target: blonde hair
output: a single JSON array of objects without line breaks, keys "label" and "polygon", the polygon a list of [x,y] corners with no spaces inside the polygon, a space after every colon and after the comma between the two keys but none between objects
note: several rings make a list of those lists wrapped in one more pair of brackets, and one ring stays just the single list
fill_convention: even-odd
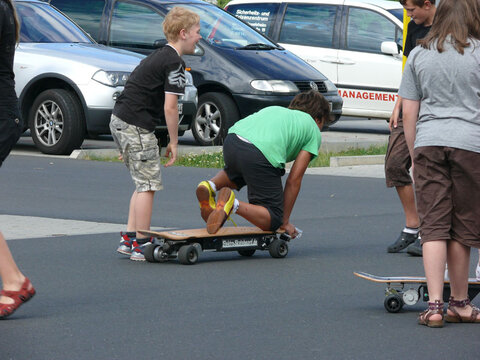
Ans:
[{"label": "blonde hair", "polygon": [[9,5],[12,10],[14,19],[15,27],[15,42],[17,43],[19,42],[20,34],[20,24],[18,16],[14,5],[12,0],[7,0],[8,5]]},{"label": "blonde hair", "polygon": [[167,41],[174,42],[178,40],[179,34],[182,29],[189,30],[193,25],[199,24],[200,20],[199,15],[188,9],[180,7],[175,7],[169,11],[165,18],[163,25],[163,30],[166,37]]}]

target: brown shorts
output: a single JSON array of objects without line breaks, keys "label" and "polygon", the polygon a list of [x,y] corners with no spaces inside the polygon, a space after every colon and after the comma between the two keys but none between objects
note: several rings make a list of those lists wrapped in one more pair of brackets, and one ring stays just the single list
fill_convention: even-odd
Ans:
[{"label": "brown shorts", "polygon": [[414,173],[417,208],[420,220],[422,243],[437,240],[455,240],[465,245],[480,248],[480,153],[448,147],[434,146],[416,148],[414,152]]},{"label": "brown shorts", "polygon": [[405,137],[403,127],[403,123],[400,118],[397,124],[397,128],[393,128],[390,135],[385,160],[385,178],[387,187],[407,186],[412,184],[412,180],[409,171],[411,167],[411,159]]}]

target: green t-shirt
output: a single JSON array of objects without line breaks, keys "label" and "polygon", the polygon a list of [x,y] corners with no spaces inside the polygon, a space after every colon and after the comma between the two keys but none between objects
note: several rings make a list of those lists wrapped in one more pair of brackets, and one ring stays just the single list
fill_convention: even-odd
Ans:
[{"label": "green t-shirt", "polygon": [[234,133],[246,139],[259,149],[269,162],[276,168],[284,168],[286,163],[295,160],[300,151],[304,150],[312,154],[314,158],[318,156],[318,152],[321,144],[321,133],[316,123],[310,115],[301,111],[293,110],[278,106],[272,106],[263,109],[237,122],[229,129],[229,133]]}]

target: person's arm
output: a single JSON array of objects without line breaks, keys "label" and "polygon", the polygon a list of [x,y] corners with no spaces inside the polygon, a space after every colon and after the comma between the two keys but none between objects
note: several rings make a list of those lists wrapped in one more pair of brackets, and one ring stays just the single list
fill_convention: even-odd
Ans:
[{"label": "person's arm", "polygon": [[165,168],[166,167],[173,165],[176,160],[177,156],[178,134],[178,123],[179,119],[178,106],[178,95],[169,93],[165,93],[164,112],[170,140],[167,146],[165,156],[170,157],[169,161],[165,164]]},{"label": "person's arm", "polygon": [[401,107],[402,105],[402,97],[400,96],[398,96],[397,100],[395,105],[391,116],[389,122],[389,128],[391,132],[392,130],[392,128],[396,128],[397,126],[398,121]]},{"label": "person's arm", "polygon": [[297,197],[300,190],[302,180],[305,172],[312,157],[312,154],[302,149],[297,156],[291,169],[285,185],[284,194],[284,206],[283,223],[280,229],[284,229],[290,236],[295,237],[297,235],[294,225],[290,223],[290,217]]},{"label": "person's arm", "polygon": [[404,132],[407,144],[413,164],[413,153],[414,145],[416,134],[416,123],[419,113],[420,101],[416,100],[410,100],[405,98],[402,100],[403,112],[403,120]]}]

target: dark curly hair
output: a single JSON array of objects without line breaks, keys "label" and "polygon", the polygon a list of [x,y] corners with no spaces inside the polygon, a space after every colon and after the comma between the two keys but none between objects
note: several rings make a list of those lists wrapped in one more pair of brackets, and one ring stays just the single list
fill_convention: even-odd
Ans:
[{"label": "dark curly hair", "polygon": [[290,103],[288,109],[299,110],[309,114],[316,121],[322,123],[324,125],[330,123],[330,109],[329,102],[325,99],[323,95],[317,91],[313,90],[308,90],[310,91],[303,92],[295,96]]}]

